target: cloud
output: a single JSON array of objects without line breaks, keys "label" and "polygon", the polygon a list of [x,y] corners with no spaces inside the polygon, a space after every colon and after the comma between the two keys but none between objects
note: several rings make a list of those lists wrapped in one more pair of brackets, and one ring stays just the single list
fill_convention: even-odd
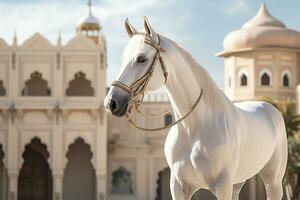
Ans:
[{"label": "cloud", "polygon": [[[194,40],[196,36],[191,33],[187,34],[187,27],[191,22],[194,17],[190,9],[198,4],[196,1],[184,3],[180,1],[170,0],[161,1],[161,0],[103,0],[93,6],[93,12],[95,16],[99,18],[102,27],[102,31],[107,40],[108,58],[108,84],[114,79],[119,70],[121,54],[128,40],[128,37],[124,29],[124,18],[129,17],[133,24],[137,25],[137,29],[143,29],[142,16],[148,16],[155,30],[175,40],[181,44],[190,42]],[[87,10],[86,5],[78,2],[78,0],[69,0],[65,1],[51,1],[46,3],[38,1],[23,3],[16,3],[0,2],[0,38],[4,38],[9,43],[11,43],[14,31],[17,30],[19,45],[36,32],[40,32],[54,44],[56,43],[58,32],[62,31],[62,38],[64,44],[75,35],[75,30],[78,19],[86,15]]]},{"label": "cloud", "polygon": [[225,13],[230,15],[243,14],[248,14],[252,11],[251,10],[248,4],[247,0],[235,0],[228,4],[231,5],[227,7],[225,11]]}]

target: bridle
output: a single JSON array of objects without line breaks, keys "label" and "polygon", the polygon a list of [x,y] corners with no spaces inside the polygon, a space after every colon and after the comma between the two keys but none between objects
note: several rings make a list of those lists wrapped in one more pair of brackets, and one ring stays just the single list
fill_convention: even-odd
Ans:
[{"label": "bridle", "polygon": [[[203,91],[201,87],[200,94],[195,103],[188,112],[183,115],[182,117],[168,125],[163,126],[158,128],[147,128],[139,126],[131,119],[129,115],[131,112],[133,107],[135,107],[138,113],[145,115],[147,117],[153,118],[161,116],[163,114],[149,115],[143,114],[139,109],[139,107],[144,98],[144,94],[147,86],[153,74],[153,72],[157,62],[159,62],[162,69],[165,80],[164,84],[167,82],[168,74],[166,70],[165,64],[161,55],[162,52],[165,52],[161,45],[161,40],[158,34],[157,37],[159,38],[157,43],[152,40],[148,34],[137,32],[136,34],[145,36],[144,42],[152,47],[156,50],[155,57],[150,66],[143,76],[135,81],[129,87],[121,82],[117,81],[113,81],[111,85],[122,89],[129,93],[131,97],[130,98],[126,115],[127,120],[133,125],[136,129],[149,132],[150,131],[158,131],[166,129],[171,127],[177,124],[182,121],[192,112],[199,102],[201,98]],[[170,111],[162,113],[165,114],[171,112]]]},{"label": "bridle", "polygon": [[153,74],[154,68],[157,62],[160,62],[161,67],[164,75],[165,81],[166,84],[168,74],[166,70],[164,62],[161,56],[161,52],[164,52],[164,49],[161,47],[160,42],[160,38],[158,35],[158,43],[152,42],[150,36],[144,33],[135,33],[145,36],[144,42],[149,45],[155,49],[156,49],[155,57],[150,66],[143,76],[131,84],[131,86],[128,86],[118,81],[113,81],[112,86],[118,87],[128,92],[131,96],[130,101],[128,105],[128,112],[130,113],[133,106],[135,105],[139,105],[143,100],[145,91],[148,84]]}]

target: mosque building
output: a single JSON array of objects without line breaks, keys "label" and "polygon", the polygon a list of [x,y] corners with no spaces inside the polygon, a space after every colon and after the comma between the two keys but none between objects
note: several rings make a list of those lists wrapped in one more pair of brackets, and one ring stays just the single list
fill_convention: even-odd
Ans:
[{"label": "mosque building", "polygon": [[[4,40],[0,38],[0,200],[171,200],[169,185],[170,172],[165,159],[163,148],[167,130],[154,134],[147,134],[137,131],[125,120],[106,116],[103,103],[106,92],[107,57],[106,42],[99,19],[93,15],[91,2],[89,1],[86,16],[79,20],[76,29],[76,35],[63,46],[60,34],[55,45],[39,33],[33,35],[22,44],[18,44],[17,35],[14,36],[12,45],[8,45]],[[290,29],[270,14],[263,4],[257,15],[240,29],[229,34],[224,41],[224,51],[217,55],[225,58],[225,92],[231,100],[236,101],[259,98],[267,96],[279,101],[289,98],[291,102],[297,102],[297,87],[299,83],[300,57],[300,33]],[[145,97],[144,111],[151,114],[159,113],[169,110],[170,105],[166,94],[150,94]],[[256,177],[247,182],[241,194],[243,200],[260,200],[265,199],[261,181]],[[133,118],[137,123],[147,127],[157,127],[169,124],[173,117],[170,113],[160,119],[150,120],[135,114]],[[192,199],[215,199],[209,191],[199,190]]]}]

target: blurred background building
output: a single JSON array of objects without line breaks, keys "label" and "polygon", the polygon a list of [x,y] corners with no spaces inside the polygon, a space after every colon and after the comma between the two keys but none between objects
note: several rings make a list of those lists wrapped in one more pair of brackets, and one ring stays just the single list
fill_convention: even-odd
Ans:
[{"label": "blurred background building", "polygon": [[[62,46],[60,34],[55,45],[51,44],[43,35],[36,33],[22,44],[18,44],[17,35],[14,36],[12,45],[8,45],[4,40],[0,39],[0,200],[80,200],[171,200],[169,188],[169,170],[164,156],[163,147],[167,131],[154,134],[147,134],[137,131],[123,119],[107,117],[102,103],[106,93],[106,77],[107,69],[105,37],[101,33],[101,25],[98,19],[93,15],[91,3],[89,2],[86,16],[79,20],[76,29],[76,35]],[[225,58],[225,92],[232,101],[269,97],[276,101],[288,99],[297,106],[300,62],[300,32],[288,29],[285,25],[270,14],[263,4],[256,16],[239,29],[229,34],[224,41],[224,51],[217,55]],[[143,110],[148,113],[161,113],[171,108],[166,94],[153,94],[146,95]],[[260,200],[265,199],[264,189],[260,179],[256,177],[247,182],[239,199],[248,200]],[[173,115],[167,114],[160,119],[147,119],[136,115],[132,117],[140,124],[147,127],[157,127],[171,123]],[[193,199],[215,199],[209,191],[201,190],[194,195]]]}]

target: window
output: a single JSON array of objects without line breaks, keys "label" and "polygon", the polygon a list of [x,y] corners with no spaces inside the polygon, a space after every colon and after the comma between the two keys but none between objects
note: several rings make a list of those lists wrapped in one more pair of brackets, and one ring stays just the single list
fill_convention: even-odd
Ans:
[{"label": "window", "polygon": [[246,75],[243,73],[240,78],[240,85],[243,86],[247,86],[248,82],[247,84],[248,80],[246,79],[248,79]]},{"label": "window", "polygon": [[282,86],[284,87],[288,87],[292,86],[292,76],[290,71],[286,69],[287,70],[284,70],[281,77],[282,79]]},{"label": "window", "polygon": [[268,69],[264,69],[260,71],[259,76],[259,85],[262,86],[268,86],[272,85],[272,72]]},{"label": "window", "polygon": [[31,74],[31,78],[25,82],[25,86],[22,90],[22,96],[49,96],[51,95],[51,91],[48,86],[48,82],[42,78],[42,74],[40,72],[36,71]]},{"label": "window", "polygon": [[81,72],[76,73],[74,79],[69,82],[69,86],[66,91],[66,95],[69,96],[94,96],[94,90],[91,85],[91,81],[89,81],[86,77],[85,73]]},{"label": "window", "polygon": [[166,126],[172,124],[173,118],[171,114],[166,114],[164,118],[164,125]]},{"label": "window", "polygon": [[270,77],[266,72],[262,74],[264,75],[261,76],[261,85],[264,86],[269,86],[270,84]]},{"label": "window", "polygon": [[133,194],[132,183],[131,177],[131,173],[124,167],[119,167],[117,170],[112,173],[112,188],[111,193],[114,194]]},{"label": "window", "polygon": [[289,78],[287,74],[286,73],[283,77],[283,86],[285,87],[289,87],[290,86],[290,82]]},{"label": "window", "polygon": [[3,85],[3,81],[1,79],[0,81],[0,96],[5,96],[6,94],[6,90]]}]

